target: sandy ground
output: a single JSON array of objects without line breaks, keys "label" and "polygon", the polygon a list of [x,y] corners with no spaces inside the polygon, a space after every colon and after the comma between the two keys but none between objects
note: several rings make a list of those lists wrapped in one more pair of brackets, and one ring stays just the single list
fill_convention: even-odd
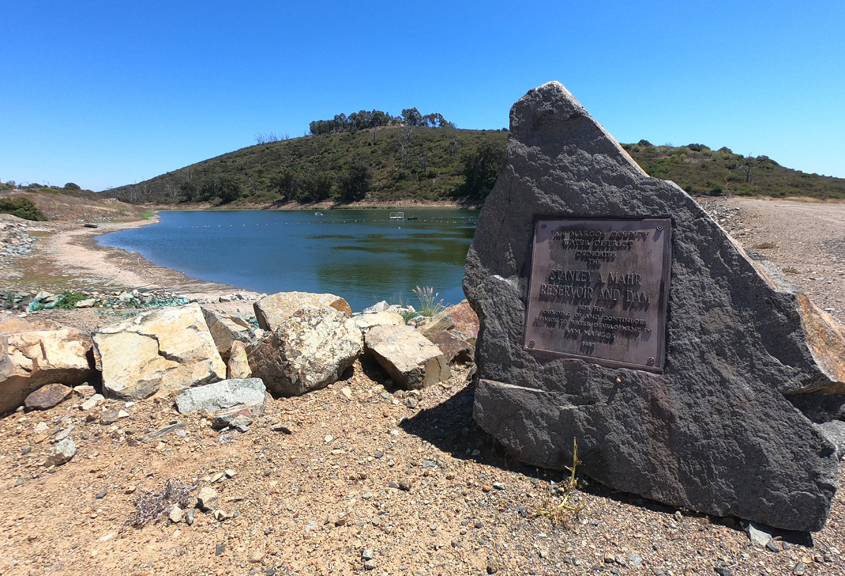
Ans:
[{"label": "sandy ground", "polygon": [[760,252],[784,271],[789,279],[804,291],[817,306],[828,311],[841,323],[845,323],[845,203],[789,202],[780,200],[730,199],[724,203],[740,209],[740,223],[734,226],[735,232],[744,232],[738,238],[744,247]]},{"label": "sandy ground", "polygon": [[[177,414],[166,399],[128,405],[112,400],[88,413],[79,409],[82,399],[74,396],[47,412],[16,413],[0,420],[0,573],[18,575],[77,574],[161,574],[306,575],[621,574],[686,575],[845,574],[845,492],[836,494],[826,529],[813,535],[781,533],[769,549],[752,546],[740,522],[664,506],[583,481],[567,502],[577,507],[577,514],[561,510],[563,474],[534,469],[511,460],[472,422],[472,391],[466,368],[457,367],[450,381],[413,394],[391,388],[380,368],[365,361],[332,386],[299,398],[273,400],[247,433],[213,432],[203,416]],[[704,201],[741,243],[765,253],[819,304],[842,320],[842,236],[845,230],[845,205],[730,200]],[[233,288],[199,282],[111,249],[94,247],[92,235],[97,232],[74,230],[48,236],[32,257],[45,273],[122,283],[181,288],[212,298]],[[193,525],[162,520],[134,528],[130,521],[138,494],[163,489],[168,479],[178,478],[187,483],[217,488],[222,519],[198,511]],[[67,465],[46,469],[41,465],[56,435],[69,427],[80,452]],[[108,412],[123,408],[130,415],[110,423]],[[275,422],[290,423],[291,435],[273,430]],[[27,263],[24,278],[37,278],[34,262]],[[155,436],[172,424],[184,427]],[[229,469],[232,478],[214,479]]]}]

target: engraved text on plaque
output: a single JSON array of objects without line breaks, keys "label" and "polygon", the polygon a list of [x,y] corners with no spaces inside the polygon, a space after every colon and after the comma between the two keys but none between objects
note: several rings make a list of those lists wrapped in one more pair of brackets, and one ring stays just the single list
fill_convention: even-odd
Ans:
[{"label": "engraved text on plaque", "polygon": [[671,221],[667,219],[623,220],[589,220],[537,219],[535,230],[524,345],[526,349],[592,360],[603,364],[661,371],[664,361],[665,324],[671,256]]}]

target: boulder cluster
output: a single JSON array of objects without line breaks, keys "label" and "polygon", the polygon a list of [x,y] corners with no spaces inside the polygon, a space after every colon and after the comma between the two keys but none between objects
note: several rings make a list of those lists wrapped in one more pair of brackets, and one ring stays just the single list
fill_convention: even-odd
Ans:
[{"label": "boulder cluster", "polygon": [[[152,310],[88,334],[49,321],[24,319],[11,315],[0,317],[0,414],[19,409],[49,409],[75,393],[81,394],[89,409],[107,397],[133,402],[153,397],[171,399],[181,414],[204,410],[212,420],[213,428],[246,430],[255,417],[261,416],[269,393],[277,397],[295,396],[326,387],[340,379],[361,355],[370,355],[389,375],[395,388],[420,389],[449,378],[450,363],[471,361],[476,332],[459,332],[449,310],[410,326],[384,302],[354,316],[346,300],[335,295],[294,292],[269,295],[253,303],[259,328],[239,316],[226,314],[192,303]],[[54,456],[55,465],[71,459],[72,447],[64,446]],[[466,301],[454,308],[459,318],[469,311]]]}]

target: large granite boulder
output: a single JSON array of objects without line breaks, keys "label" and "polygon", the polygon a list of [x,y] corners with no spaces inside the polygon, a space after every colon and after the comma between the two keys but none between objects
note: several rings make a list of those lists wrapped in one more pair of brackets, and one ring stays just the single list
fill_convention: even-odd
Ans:
[{"label": "large granite boulder", "polygon": [[90,337],[83,335],[76,330],[45,321],[29,322],[13,316],[0,319],[0,414],[14,410],[23,404],[29,394],[46,384],[57,383],[72,386],[82,384],[95,374],[88,357],[92,345]]},{"label": "large granite boulder", "polygon": [[184,306],[160,309],[102,329],[94,335],[96,367],[102,371],[104,393],[114,398],[127,399],[145,398],[159,392],[164,394],[224,379],[226,375],[226,366],[219,354],[200,307],[195,303]]},{"label": "large granite boulder", "polygon": [[361,353],[363,346],[361,331],[347,314],[330,307],[304,305],[282,321],[278,327],[264,336],[249,356],[249,363],[253,376],[262,379],[271,393],[283,396],[297,396],[313,390],[324,388],[338,380],[346,369],[351,366]]},{"label": "large granite boulder", "polygon": [[219,353],[224,362],[228,362],[232,348],[234,342],[250,342],[252,338],[252,331],[248,323],[243,319],[237,316],[219,313],[207,308],[202,308],[202,312],[211,335]]},{"label": "large granite boulder", "polygon": [[375,311],[377,312],[364,313],[354,317],[355,324],[364,334],[375,326],[394,325],[404,325],[405,323],[401,315],[394,312],[384,311]]},{"label": "large granite boulder", "polygon": [[318,294],[294,291],[269,295],[255,302],[253,306],[260,329],[273,331],[280,326],[283,321],[305,305],[330,307],[351,316],[351,308],[344,298],[327,293]]},{"label": "large granite boulder", "polygon": [[448,360],[442,351],[411,326],[384,325],[371,328],[365,335],[366,353],[372,354],[399,387],[406,389],[417,389],[424,388],[445,380],[451,376]]},{"label": "large granite boulder", "polygon": [[[679,186],[647,176],[561,84],[553,82],[532,90],[513,106],[505,166],[485,203],[467,259],[464,290],[480,321],[476,358],[478,366],[474,411],[476,421],[525,463],[561,470],[572,464],[572,438],[577,439],[582,462],[577,469],[609,486],[666,503],[720,516],[730,515],[786,529],[815,531],[825,524],[839,477],[836,449],[790,401],[791,395],[817,390],[840,393],[845,378],[842,331],[799,292],[784,288],[753,260]],[[660,238],[665,251],[625,269],[613,269],[613,261],[631,262],[625,250],[644,251]],[[633,220],[654,220],[643,237],[601,233],[601,226],[619,231]],[[628,356],[626,350],[643,351],[638,346],[652,346],[655,357]],[[638,294],[639,281],[660,287],[661,293]],[[582,345],[575,353],[560,352],[573,342]]]}]

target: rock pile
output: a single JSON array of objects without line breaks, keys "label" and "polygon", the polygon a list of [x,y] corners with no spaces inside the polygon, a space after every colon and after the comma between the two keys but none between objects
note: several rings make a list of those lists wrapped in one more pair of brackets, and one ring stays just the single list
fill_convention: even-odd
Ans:
[{"label": "rock pile", "polygon": [[46,291],[28,292],[7,291],[0,294],[0,309],[31,312],[46,309],[63,308],[145,309],[184,305],[189,303],[189,299],[165,290],[150,290],[144,289],[122,290],[103,290],[79,290],[62,294],[54,294]]},{"label": "rock pile", "polygon": [[29,254],[32,250],[37,239],[29,233],[27,224],[4,219],[0,221],[0,264],[5,265],[11,264],[15,258]]},{"label": "rock pile", "polygon": [[[24,405],[29,409],[44,409],[57,404],[71,393],[71,387],[101,378],[105,397],[133,401],[181,393],[186,399],[195,393],[218,396],[210,386],[231,386],[233,382],[261,386],[261,400],[208,408],[217,427],[234,426],[262,413],[264,388],[279,396],[300,395],[336,382],[364,351],[364,334],[379,328],[386,329],[378,345],[372,344],[368,351],[379,350],[380,361],[397,386],[408,388],[428,387],[449,377],[449,362],[458,356],[451,351],[448,356],[418,331],[405,325],[398,313],[382,312],[352,316],[348,304],[340,297],[325,294],[287,293],[270,295],[253,304],[267,330],[254,330],[248,321],[192,303],[148,311],[108,327],[100,328],[90,337],[51,323],[26,321],[9,315],[0,322],[3,352],[0,362],[0,414]],[[445,316],[433,320],[429,327],[430,335],[446,333],[455,323]],[[117,301],[129,305],[149,295],[136,291],[117,294]],[[56,297],[42,292],[33,296],[31,302],[50,303]],[[92,389],[86,400],[93,408],[102,397]],[[457,361],[470,361],[465,355]],[[97,298],[103,293],[90,293]]]}]

